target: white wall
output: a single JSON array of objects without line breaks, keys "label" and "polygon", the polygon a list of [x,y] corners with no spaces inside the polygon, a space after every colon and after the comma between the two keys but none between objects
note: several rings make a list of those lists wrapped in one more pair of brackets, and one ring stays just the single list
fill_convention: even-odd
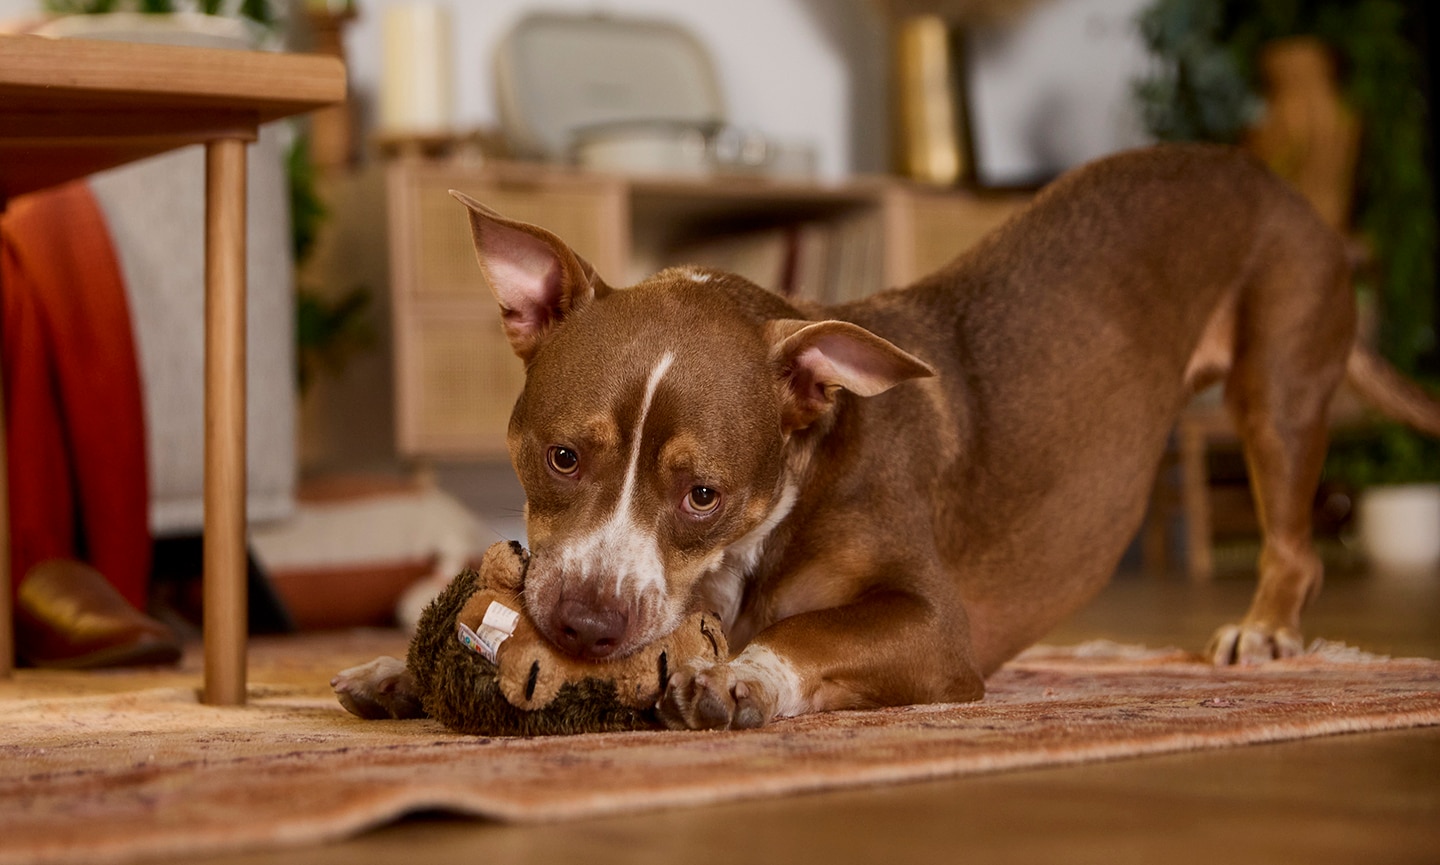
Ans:
[{"label": "white wall", "polygon": [[[879,18],[867,0],[508,0],[434,0],[449,8],[453,35],[455,122],[461,128],[497,124],[493,58],[497,44],[516,20],[528,11],[549,10],[667,18],[692,30],[709,51],[716,66],[730,121],[786,142],[811,142],[817,147],[822,174],[833,177],[849,170],[878,171],[887,167],[886,130],[872,128],[884,119],[884,40]],[[354,92],[360,97],[363,118],[372,116],[381,73],[381,20],[386,7],[406,0],[355,0],[359,15],[346,36]],[[33,16],[40,5],[39,0],[0,0],[0,21]]]},{"label": "white wall", "polygon": [[10,22],[26,18],[35,14],[40,6],[39,0],[0,0],[0,22]]},{"label": "white wall", "polygon": [[1134,19],[1151,0],[1063,0],[1040,4],[1018,25],[974,34],[968,45],[971,53],[970,97],[977,164],[981,181],[989,185],[1025,185],[1049,179],[1062,170],[1107,153],[1141,144],[1148,140],[1131,93],[1131,81],[1146,70],[1149,61]]},{"label": "white wall", "polygon": [[[716,67],[730,121],[786,142],[811,142],[817,147],[822,174],[836,176],[855,167],[871,171],[884,169],[884,129],[876,135],[853,134],[862,127],[858,114],[873,115],[874,102],[883,98],[883,36],[878,19],[867,0],[726,0],[722,2],[655,0],[435,0],[449,8],[453,36],[455,123],[462,128],[498,123],[493,56],[501,39],[521,16],[530,11],[543,10],[666,18],[691,30],[706,47]],[[381,74],[381,22],[385,8],[405,0],[358,0],[359,17],[346,36],[354,89],[372,109]]]},{"label": "white wall", "polygon": [[[461,127],[497,125],[494,52],[504,34],[528,11],[549,10],[667,18],[692,30],[708,50],[716,66],[731,122],[787,142],[811,142],[817,147],[822,175],[884,171],[888,166],[887,56],[882,23],[871,0],[434,0],[450,9],[456,124]],[[1054,0],[1039,3],[1021,26],[977,34],[972,43],[972,79],[978,156],[991,182],[1020,183],[1047,177],[1085,159],[1145,141],[1129,97],[1129,80],[1145,67],[1145,56],[1133,27],[1133,15],[1150,0]],[[355,0],[359,15],[346,34],[353,86],[364,118],[373,118],[381,73],[381,22],[385,8],[408,0]],[[34,15],[40,0],[0,0],[0,21]]]},{"label": "white wall", "polygon": [[[785,141],[810,141],[818,148],[822,175],[882,171],[888,167],[887,46],[882,21],[868,0],[454,0],[437,0],[450,8],[454,32],[456,122],[463,127],[497,123],[493,60],[498,43],[521,15],[539,9],[667,18],[692,30],[706,47],[716,65],[731,121]],[[1041,3],[1018,25],[977,33],[971,41],[972,92],[977,151],[986,180],[1000,185],[1046,179],[1073,164],[1146,141],[1130,96],[1130,82],[1148,63],[1133,18],[1151,0],[1053,0]],[[406,0],[357,0],[362,16],[350,33],[348,45],[356,88],[364,94],[375,91],[380,77],[380,22],[385,7]]]}]

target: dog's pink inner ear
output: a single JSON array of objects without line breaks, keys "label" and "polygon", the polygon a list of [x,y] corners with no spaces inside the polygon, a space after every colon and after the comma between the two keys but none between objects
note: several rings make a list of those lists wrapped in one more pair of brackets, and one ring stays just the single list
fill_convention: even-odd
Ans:
[{"label": "dog's pink inner ear", "polygon": [[451,194],[467,206],[477,261],[501,309],[504,329],[516,353],[527,360],[547,331],[560,320],[606,290],[593,268],[553,234],[537,227],[504,218],[474,199],[452,190]]},{"label": "dog's pink inner ear", "polygon": [[772,355],[782,373],[782,386],[787,390],[782,396],[786,429],[799,429],[811,424],[834,403],[836,389],[844,389],[861,396],[875,396],[906,380],[936,374],[929,365],[858,325],[837,321],[808,322],[798,321],[780,321],[771,324]]},{"label": "dog's pink inner ear", "polygon": [[492,223],[475,232],[477,258],[500,306],[507,330],[529,334],[542,332],[561,316],[564,301],[561,263],[552,249],[538,238],[519,230],[497,223]]}]

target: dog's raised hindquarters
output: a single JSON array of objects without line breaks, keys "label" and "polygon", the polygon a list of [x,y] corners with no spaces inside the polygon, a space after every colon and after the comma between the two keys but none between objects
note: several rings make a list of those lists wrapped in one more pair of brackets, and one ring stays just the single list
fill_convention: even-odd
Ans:
[{"label": "dog's raised hindquarters", "polygon": [[1099,160],[1056,181],[1022,212],[942,270],[910,286],[836,308],[799,308],[737,277],[715,271],[668,269],[627,290],[612,290],[562,241],[543,229],[506,219],[465,196],[480,266],[501,307],[505,333],[526,367],[526,385],[512,416],[508,446],[526,492],[531,560],[524,603],[539,628],[566,651],[592,657],[621,656],[662,635],[697,605],[718,608],[736,655],[728,663],[675,671],[659,710],[676,727],[753,726],[800,712],[979,698],[985,677],[1101,590],[1142,520],[1154,476],[1177,416],[1196,390],[1220,380],[1245,448],[1264,533],[1257,593],[1245,618],[1219,630],[1208,651],[1217,663],[1254,663],[1300,652],[1299,614],[1323,576],[1311,543],[1311,505],[1325,452],[1327,405],[1348,367],[1361,395],[1439,435],[1440,406],[1354,345],[1354,306],[1342,243],[1295,193],[1239,151],[1203,146],[1164,146]]}]

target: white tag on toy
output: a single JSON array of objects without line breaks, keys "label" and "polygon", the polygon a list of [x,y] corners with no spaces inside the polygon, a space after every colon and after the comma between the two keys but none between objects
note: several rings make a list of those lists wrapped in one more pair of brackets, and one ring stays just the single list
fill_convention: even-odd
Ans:
[{"label": "white tag on toy", "polygon": [[507,636],[512,635],[518,623],[520,614],[517,610],[511,609],[497,601],[492,601],[486,611],[482,624],[504,632]]},{"label": "white tag on toy", "polygon": [[493,600],[488,608],[478,629],[473,630],[462,622],[457,624],[457,636],[463,645],[480,654],[492,663],[498,663],[498,652],[501,644],[512,635],[519,619],[519,613]]},{"label": "white tag on toy", "polygon": [[460,642],[469,649],[478,653],[485,654],[482,644],[477,634],[462,622],[457,624],[457,635]]}]

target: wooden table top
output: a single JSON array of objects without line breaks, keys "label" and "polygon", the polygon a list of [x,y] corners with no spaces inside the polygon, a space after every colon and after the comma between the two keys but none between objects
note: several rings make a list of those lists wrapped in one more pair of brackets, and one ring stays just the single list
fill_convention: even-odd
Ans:
[{"label": "wooden table top", "polygon": [[5,199],[190,144],[225,137],[253,138],[258,124],[341,102],[345,97],[345,71],[338,57],[215,49],[0,34],[0,204]]}]

